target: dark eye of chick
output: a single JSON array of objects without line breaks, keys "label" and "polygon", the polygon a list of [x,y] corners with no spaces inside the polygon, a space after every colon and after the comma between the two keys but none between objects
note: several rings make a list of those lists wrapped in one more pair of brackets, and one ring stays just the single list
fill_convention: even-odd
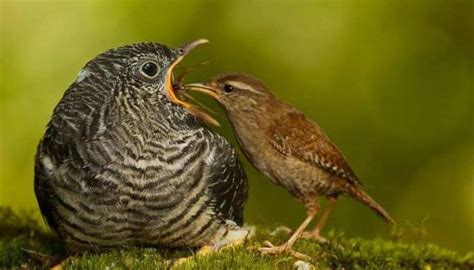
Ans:
[{"label": "dark eye of chick", "polygon": [[224,92],[229,93],[233,91],[234,89],[234,87],[232,85],[226,84],[224,86]]},{"label": "dark eye of chick", "polygon": [[156,63],[152,62],[147,62],[143,64],[141,68],[141,73],[147,77],[151,78],[155,77],[158,73],[158,67]]}]

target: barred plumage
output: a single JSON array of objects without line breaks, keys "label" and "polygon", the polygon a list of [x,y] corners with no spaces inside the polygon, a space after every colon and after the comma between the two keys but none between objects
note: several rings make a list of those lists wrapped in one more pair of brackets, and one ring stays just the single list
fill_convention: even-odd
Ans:
[{"label": "barred plumage", "polygon": [[[82,69],[77,79],[69,88],[55,109],[44,136],[38,147],[35,168],[35,190],[41,210],[50,226],[56,230],[71,251],[129,245],[199,246],[220,243],[230,231],[241,231],[243,208],[246,198],[246,178],[234,151],[225,139],[208,128],[183,108],[169,101],[164,92],[165,73],[176,57],[176,51],[155,43],[142,43],[110,50],[97,56]],[[157,64],[158,73],[154,79],[146,78],[140,69],[147,60]]]}]

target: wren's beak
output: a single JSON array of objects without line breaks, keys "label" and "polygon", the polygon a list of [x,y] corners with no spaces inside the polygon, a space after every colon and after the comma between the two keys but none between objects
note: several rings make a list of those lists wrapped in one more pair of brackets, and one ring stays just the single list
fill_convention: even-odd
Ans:
[{"label": "wren's beak", "polygon": [[185,108],[189,112],[203,121],[208,124],[219,126],[219,123],[212,117],[203,111],[184,101],[180,100],[177,96],[173,87],[173,71],[177,64],[192,50],[198,46],[210,42],[206,39],[199,39],[184,45],[178,49],[179,53],[178,57],[174,61],[169,67],[166,74],[165,89],[166,94],[169,100]]},{"label": "wren's beak", "polygon": [[204,84],[198,83],[190,83],[192,84],[187,84],[182,88],[193,91],[201,92],[210,96],[217,100],[219,99],[219,96],[215,88],[208,86]]}]

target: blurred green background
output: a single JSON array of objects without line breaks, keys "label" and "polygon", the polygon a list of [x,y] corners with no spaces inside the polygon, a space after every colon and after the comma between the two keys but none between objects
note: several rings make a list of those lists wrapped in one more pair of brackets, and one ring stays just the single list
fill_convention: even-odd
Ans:
[{"label": "blurred green background", "polygon": [[[370,194],[392,214],[401,226],[417,232],[414,236],[463,252],[474,249],[474,1],[252,1],[112,1],[8,1],[0,0],[0,205],[9,205],[17,209],[37,209],[33,188],[33,160],[35,148],[54,107],[84,64],[100,52],[113,47],[143,41],[155,41],[175,46],[196,38],[207,37],[211,43],[198,49],[185,60],[186,66],[211,58],[213,62],[187,76],[188,81],[204,80],[218,72],[237,71],[250,73],[260,78],[283,99],[296,106],[318,122],[343,151]],[[304,217],[304,209],[286,191],[274,186],[244,161],[250,184],[250,194],[246,212],[247,223],[296,226]],[[389,235],[389,228],[366,208],[350,199],[341,199],[327,225],[350,236],[372,237]],[[235,142],[226,120],[220,117],[223,127],[218,130]],[[216,104],[207,98],[200,98],[217,110]]]}]

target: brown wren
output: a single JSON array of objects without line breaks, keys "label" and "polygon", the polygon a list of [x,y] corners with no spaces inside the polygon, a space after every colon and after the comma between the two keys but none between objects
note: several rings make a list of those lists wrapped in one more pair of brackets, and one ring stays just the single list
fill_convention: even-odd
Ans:
[{"label": "brown wren", "polygon": [[[343,194],[353,198],[368,206],[386,222],[395,223],[386,211],[361,189],[361,184],[341,152],[317,124],[295,108],[280,100],[258,80],[250,75],[233,73],[221,75],[212,79],[205,84],[187,84],[182,88],[206,93],[216,99],[225,111],[233,127],[237,139],[243,152],[250,162],[264,175],[274,183],[287,189],[295,198],[303,203],[306,209],[307,217],[291,236],[285,244],[276,247],[267,241],[266,247],[259,249],[264,253],[279,253],[287,251],[294,253],[292,246],[299,237],[312,238],[320,241],[324,241],[320,233],[339,195]],[[322,213],[318,223],[312,231],[305,232],[306,228],[320,210],[318,196],[326,196],[328,200],[328,206]]]}]

